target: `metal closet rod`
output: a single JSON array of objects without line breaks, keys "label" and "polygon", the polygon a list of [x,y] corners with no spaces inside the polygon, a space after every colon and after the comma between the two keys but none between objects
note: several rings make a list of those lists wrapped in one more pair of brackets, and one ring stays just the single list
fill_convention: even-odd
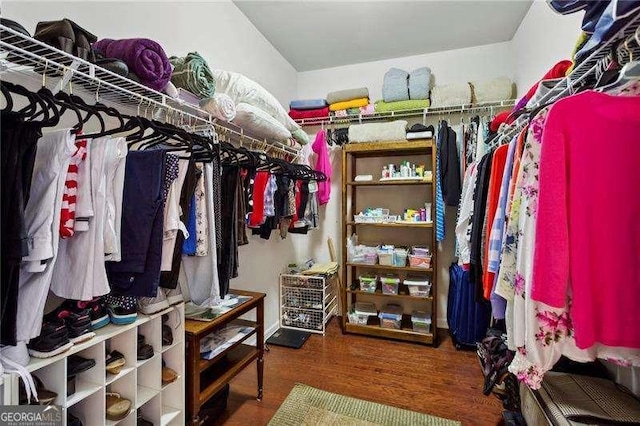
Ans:
[{"label": "metal closet rod", "polygon": [[[207,112],[197,107],[179,101],[124,77],[27,36],[0,24],[1,35],[0,40],[0,50],[7,55],[0,61],[2,71],[24,72],[28,69],[45,80],[47,74],[60,79],[52,91],[57,92],[69,86],[71,91],[74,85],[82,88],[90,94],[95,93],[96,102],[101,99],[105,99],[116,104],[136,108],[139,115],[143,112],[157,119],[189,126],[202,125],[213,125],[222,132],[230,132],[259,146],[267,145],[291,155],[297,156],[299,149],[274,141],[261,140],[244,133],[244,129],[231,123],[223,124]],[[232,126],[240,130],[235,130]]]}]

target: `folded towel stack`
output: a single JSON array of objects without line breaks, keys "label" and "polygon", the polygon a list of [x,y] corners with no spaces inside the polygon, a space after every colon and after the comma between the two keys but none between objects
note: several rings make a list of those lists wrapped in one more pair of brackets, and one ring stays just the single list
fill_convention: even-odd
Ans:
[{"label": "folded towel stack", "polygon": [[372,109],[369,102],[369,93],[368,88],[364,87],[362,88],[350,89],[332,92],[327,95],[327,101],[329,104],[330,111],[334,112],[336,116],[345,116],[350,114],[349,109],[358,109],[358,113],[370,113]]},{"label": "folded towel stack", "polygon": [[320,118],[329,117],[329,110],[327,102],[325,99],[311,99],[309,100],[295,100],[290,102],[290,107],[289,116],[295,120],[299,119]]},{"label": "folded towel stack", "polygon": [[432,125],[426,126],[419,124],[414,124],[411,128],[407,130],[406,137],[407,140],[424,139],[428,139],[433,138],[435,129]]}]

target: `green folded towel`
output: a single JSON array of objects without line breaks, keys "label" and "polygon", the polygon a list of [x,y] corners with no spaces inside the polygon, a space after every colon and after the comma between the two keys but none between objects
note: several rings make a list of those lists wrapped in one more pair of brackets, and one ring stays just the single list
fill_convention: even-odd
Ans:
[{"label": "green folded towel", "polygon": [[375,102],[375,112],[387,112],[404,110],[415,109],[421,109],[430,107],[430,102],[427,98],[426,100],[407,100],[391,102],[386,102],[379,100]]},{"label": "green folded towel", "polygon": [[183,88],[193,93],[202,98],[212,97],[215,92],[215,79],[206,61],[196,52],[190,52],[183,58],[173,56],[169,59],[174,68],[171,78],[171,81],[175,86]]}]

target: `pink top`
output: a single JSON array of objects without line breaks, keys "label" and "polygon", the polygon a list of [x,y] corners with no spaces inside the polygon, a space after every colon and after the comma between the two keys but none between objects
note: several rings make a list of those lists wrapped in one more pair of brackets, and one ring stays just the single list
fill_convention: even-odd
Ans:
[{"label": "pink top", "polygon": [[532,298],[555,307],[563,307],[571,294],[570,307],[577,347],[587,348],[599,343],[610,346],[640,348],[640,272],[640,171],[640,97],[613,96],[597,92],[589,91],[558,101],[550,110],[542,136],[538,206],[535,241]]},{"label": "pink top", "polygon": [[318,200],[320,205],[327,204],[330,198],[331,188],[331,180],[330,180],[332,171],[326,139],[326,130],[319,130],[312,145],[313,150],[317,155],[317,160],[315,166],[315,170],[323,173],[327,176],[327,180],[324,182],[318,182]]}]

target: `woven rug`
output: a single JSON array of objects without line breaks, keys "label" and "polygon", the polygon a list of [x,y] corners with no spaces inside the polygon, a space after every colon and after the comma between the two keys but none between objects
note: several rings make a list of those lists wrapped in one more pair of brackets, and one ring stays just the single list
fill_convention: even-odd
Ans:
[{"label": "woven rug", "polygon": [[302,384],[296,384],[284,402],[268,424],[272,426],[291,425],[354,426],[395,425],[430,426],[449,426],[460,425],[460,422],[450,420],[349,397],[324,391]]}]

